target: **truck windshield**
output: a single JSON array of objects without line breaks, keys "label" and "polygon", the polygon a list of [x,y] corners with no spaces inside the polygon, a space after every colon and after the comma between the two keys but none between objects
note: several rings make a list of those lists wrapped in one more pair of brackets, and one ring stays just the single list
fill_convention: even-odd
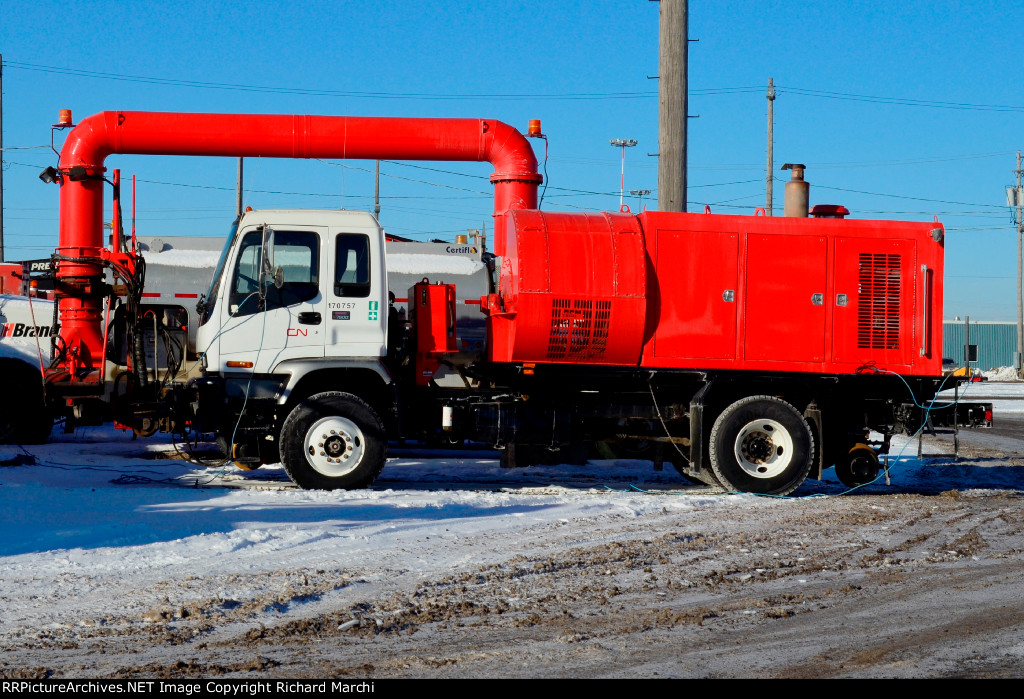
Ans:
[{"label": "truck windshield", "polygon": [[209,320],[216,304],[217,296],[220,287],[226,261],[228,254],[231,249],[238,230],[238,219],[232,225],[232,226],[222,251],[213,276],[210,289],[201,307],[202,309],[199,315],[199,325],[203,325]]},{"label": "truck windshield", "polygon": [[241,240],[230,287],[230,311],[232,315],[248,315],[264,309],[268,310],[290,306],[312,300],[319,294],[319,237],[315,232],[301,231],[274,231],[274,263],[283,278],[279,288],[271,280],[261,278],[263,230],[248,231]]}]

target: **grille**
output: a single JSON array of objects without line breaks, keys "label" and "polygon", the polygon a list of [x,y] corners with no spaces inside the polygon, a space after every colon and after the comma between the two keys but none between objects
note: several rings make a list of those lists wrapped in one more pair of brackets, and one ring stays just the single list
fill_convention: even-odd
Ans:
[{"label": "grille", "polygon": [[575,360],[601,359],[606,353],[610,325],[611,301],[599,301],[579,299],[557,299],[553,300],[547,357],[552,360],[577,359]]},{"label": "grille", "polygon": [[861,348],[878,349],[899,349],[900,335],[900,305],[902,288],[901,269],[901,256],[896,254],[871,254],[863,253],[859,255],[858,286],[857,346]]}]

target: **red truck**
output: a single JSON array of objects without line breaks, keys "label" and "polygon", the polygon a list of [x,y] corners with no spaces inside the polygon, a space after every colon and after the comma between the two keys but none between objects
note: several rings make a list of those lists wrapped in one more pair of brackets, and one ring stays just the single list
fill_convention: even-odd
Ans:
[{"label": "red truck", "polygon": [[[872,481],[893,434],[917,432],[941,381],[943,230],[942,224],[824,218],[715,215],[708,213],[556,213],[537,209],[538,165],[527,135],[493,120],[105,112],[80,122],[64,143],[59,165],[42,176],[61,185],[61,218],[55,289],[61,322],[46,380],[48,399],[73,421],[96,419],[113,405],[116,419],[143,431],[214,432],[236,460],[251,467],[280,460],[296,484],[309,488],[365,488],[380,474],[390,440],[473,441],[502,448],[506,466],[585,459],[595,444],[670,462],[684,477],[740,491],[784,495],[831,466],[847,485]],[[147,382],[144,351],[128,351],[121,386],[112,400],[102,401],[111,329],[103,325],[104,305],[122,303],[128,319],[121,342],[132,349],[141,336],[138,306],[144,290],[144,259],[136,250],[102,243],[104,159],[114,153],[287,157],[488,160],[495,166],[494,257],[488,257],[491,285],[470,305],[479,306],[483,340],[462,346],[456,323],[466,304],[443,273],[410,286],[404,315],[389,292],[385,234],[371,214],[279,210],[247,212],[233,227],[208,292],[199,304],[198,340],[205,375],[186,389]],[[115,231],[120,195],[114,186]]]}]

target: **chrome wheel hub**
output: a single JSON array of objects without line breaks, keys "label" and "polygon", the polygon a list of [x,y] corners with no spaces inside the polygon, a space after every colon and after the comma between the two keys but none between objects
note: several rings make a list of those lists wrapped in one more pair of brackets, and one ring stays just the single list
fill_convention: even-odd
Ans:
[{"label": "chrome wheel hub", "polygon": [[761,479],[772,478],[784,472],[792,462],[794,446],[793,440],[787,429],[777,421],[768,419],[750,421],[740,430],[735,440],[734,455],[740,467],[750,476]]},{"label": "chrome wheel hub", "polygon": [[329,477],[337,477],[346,475],[358,467],[365,453],[365,439],[361,430],[353,421],[342,417],[333,416],[320,419],[307,430],[304,441],[306,458],[315,471]]}]

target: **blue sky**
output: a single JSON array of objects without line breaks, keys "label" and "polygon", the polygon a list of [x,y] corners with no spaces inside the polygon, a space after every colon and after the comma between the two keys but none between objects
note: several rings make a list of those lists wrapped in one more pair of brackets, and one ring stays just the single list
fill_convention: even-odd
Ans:
[{"label": "blue sky", "polygon": [[[645,0],[570,2],[398,2],[390,0],[317,2],[62,2],[7,0],[0,6],[0,53],[3,57],[4,237],[6,260],[48,256],[56,244],[58,189],[38,181],[39,170],[55,162],[48,131],[60,108],[73,108],[76,121],[96,112],[115,109],[215,112],[499,118],[525,131],[529,119],[540,118],[549,140],[547,210],[598,211],[618,208],[621,151],[608,144],[610,138],[634,138],[640,143],[626,152],[626,189],[657,189],[657,80],[658,3]],[[945,317],[1014,321],[1016,314],[1016,236],[1003,188],[1013,182],[1016,151],[1024,148],[1024,106],[1018,68],[1024,45],[1018,22],[1022,3],[924,1],[886,2],[690,2],[690,88],[689,209],[751,214],[765,203],[767,78],[778,86],[775,113],[776,208],[781,209],[785,161],[806,163],[812,203],[843,203],[859,218],[938,219],[947,226]],[[143,235],[223,235],[234,215],[236,162],[232,159],[112,156],[106,164],[138,178],[137,229]],[[383,163],[380,220],[393,233],[419,239],[446,238],[489,223],[492,200],[487,163]],[[373,205],[373,162],[246,160],[247,206],[370,209]]]}]

